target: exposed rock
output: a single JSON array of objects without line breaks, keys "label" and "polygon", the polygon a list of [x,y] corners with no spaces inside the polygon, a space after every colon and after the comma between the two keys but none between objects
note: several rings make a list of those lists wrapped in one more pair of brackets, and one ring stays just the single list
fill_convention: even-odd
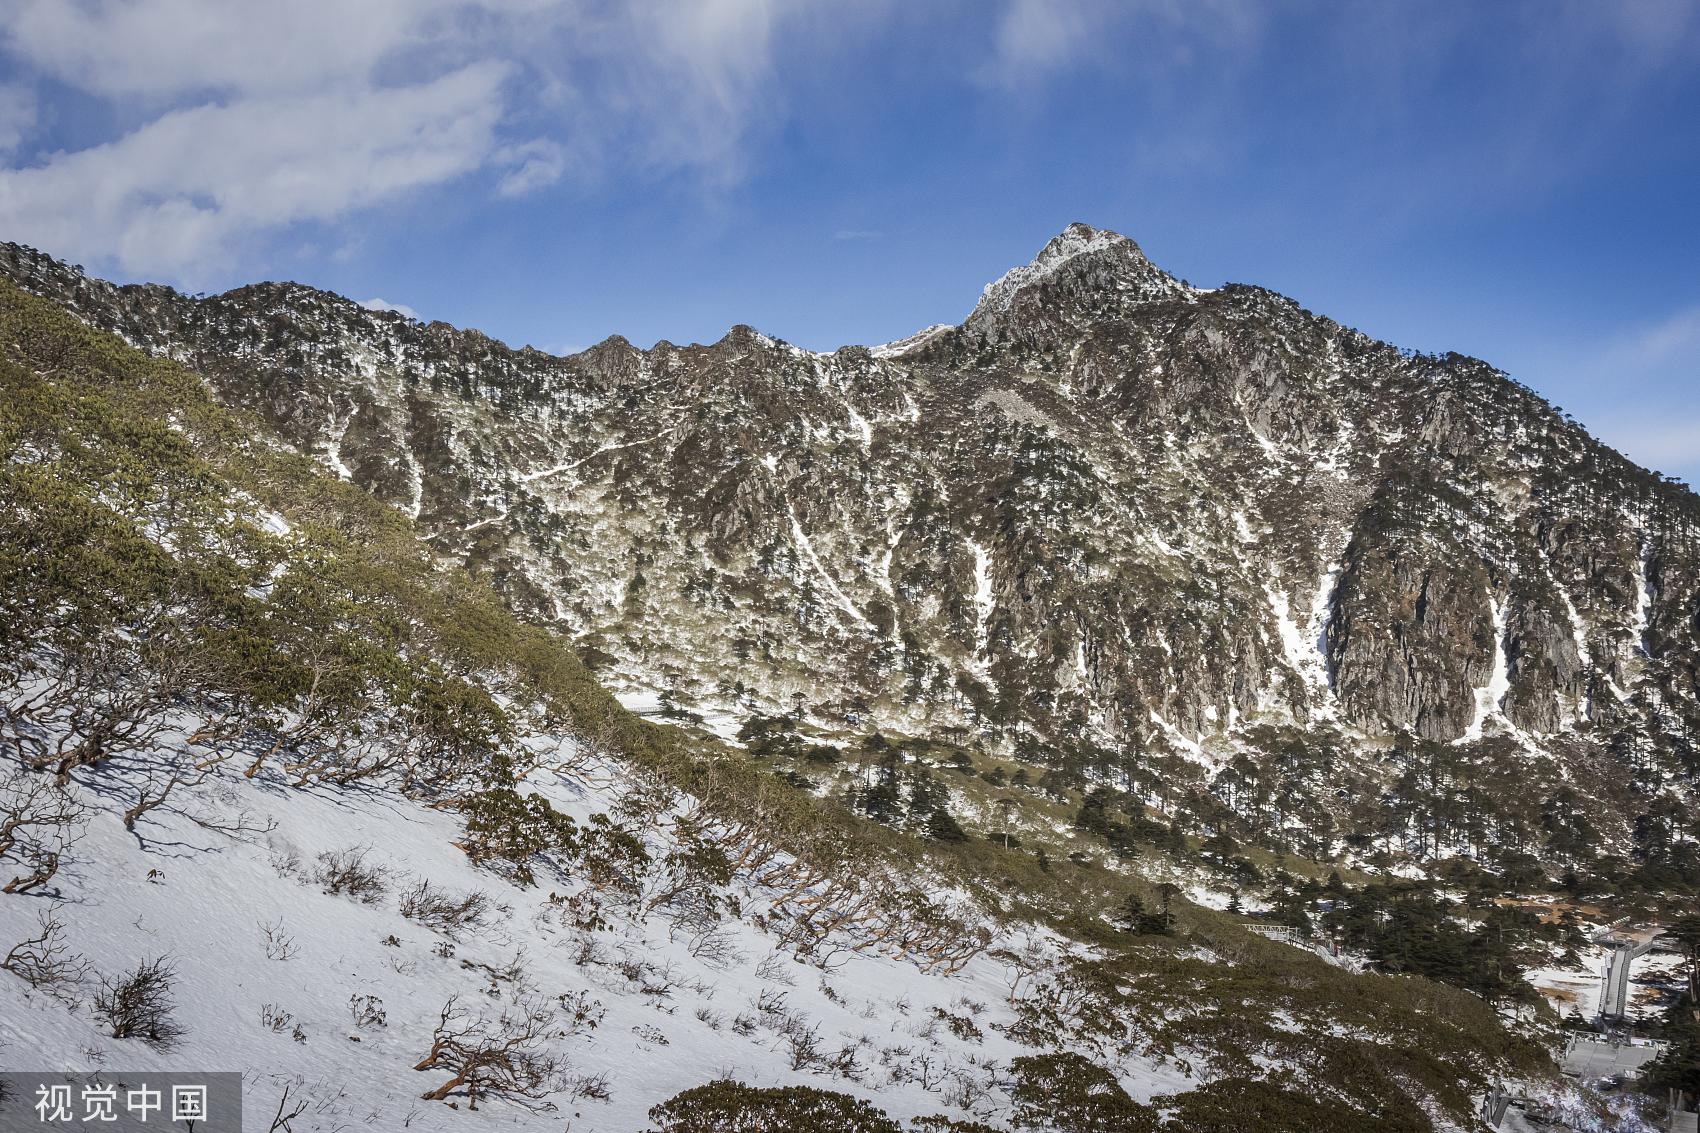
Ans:
[{"label": "exposed rock", "polygon": [[965,321],[881,347],[809,353],[740,325],[714,344],[636,348],[618,337],[564,359],[289,284],[261,284],[206,298],[103,283],[27,249],[0,245],[0,271],[142,346],[195,364],[226,402],[252,410],[291,442],[423,522],[439,552],[488,569],[515,606],[607,658],[613,676],[748,710],[789,708],[800,693],[814,717],[910,731],[966,727],[1005,749],[1022,736],[1129,749],[1185,745],[1256,723],[1350,724],[1366,743],[1404,733],[1446,742],[1516,727],[1531,741],[1566,735],[1687,751],[1696,713],[1699,499],[1602,446],[1527,389],[1473,358],[1404,354],[1254,286],[1198,291],[1163,273],[1124,237],[1073,224],[1028,264],[990,285]]}]

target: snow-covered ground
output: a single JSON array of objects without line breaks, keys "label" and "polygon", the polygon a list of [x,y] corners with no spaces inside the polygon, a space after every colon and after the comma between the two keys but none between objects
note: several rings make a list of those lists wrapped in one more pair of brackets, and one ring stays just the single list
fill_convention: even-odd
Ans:
[{"label": "snow-covered ground", "polygon": [[[615,698],[627,711],[656,723],[671,724],[681,721],[666,714],[666,706],[660,694],[646,687],[633,686],[614,692]],[[731,709],[714,706],[687,706],[686,711],[701,718],[699,726],[727,743],[742,747],[737,737],[746,716]]]},{"label": "snow-covered ground", "polygon": [[1571,968],[1550,967],[1529,970],[1524,977],[1550,1004],[1560,1015],[1566,1015],[1574,1008],[1586,1019],[1593,1019],[1598,1013],[1604,971],[1610,949],[1596,945],[1579,952],[1581,965]]},{"label": "snow-covered ground", "polygon": [[[0,953],[33,932],[40,911],[57,910],[71,947],[110,977],[166,955],[176,967],[176,1019],[187,1033],[172,1052],[112,1038],[86,1004],[76,1011],[0,971],[0,1066],[21,1070],[241,1071],[249,1129],[266,1129],[284,1086],[311,1105],[294,1130],[507,1127],[622,1132],[644,1129],[647,1109],[679,1091],[723,1075],[756,1085],[799,1083],[861,1095],[899,1118],[936,1113],[995,1119],[1005,1105],[993,1067],[1023,1053],[994,1027],[1007,1019],[1014,967],[983,952],[952,976],[876,951],[840,952],[824,969],[796,960],[754,922],[764,894],[734,880],[745,916],[724,918],[710,947],[658,913],[588,933],[572,926],[550,886],[573,887],[567,878],[523,889],[473,865],[456,845],[460,820],[382,789],[296,788],[265,772],[250,781],[232,770],[181,794],[126,833],[118,817],[128,798],[88,791],[100,809],[50,895],[0,897]],[[445,1003],[453,995],[471,1012],[494,1015],[524,994],[553,1005],[586,1004],[597,1026],[558,1045],[570,1071],[544,1114],[489,1100],[474,1114],[419,1097],[450,1077],[442,1070],[417,1071]],[[484,923],[450,938],[401,915],[399,895],[422,878],[454,895],[481,890],[492,902]],[[314,879],[319,854],[365,847],[387,890],[371,904],[327,893]],[[607,790],[547,772],[535,788],[581,823],[615,805]],[[1141,1100],[1190,1085],[1174,1066],[1134,1062],[1122,1065],[1124,1086]],[[839,1069],[793,1069],[799,1034]],[[226,824],[240,814],[249,832],[232,837],[195,823],[215,815]],[[953,1033],[954,1018],[974,1023]]]}]

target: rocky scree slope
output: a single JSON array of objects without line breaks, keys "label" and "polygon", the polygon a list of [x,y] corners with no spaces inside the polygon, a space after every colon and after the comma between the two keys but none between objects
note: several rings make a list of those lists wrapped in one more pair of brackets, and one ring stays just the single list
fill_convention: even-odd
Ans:
[{"label": "rocky scree slope", "polygon": [[509,348],[479,333],[377,311],[295,284],[261,284],[194,299],[160,286],[113,286],[18,245],[0,246],[0,270],[95,325],[198,369],[226,403],[256,412],[292,445],[416,518],[439,553],[488,571],[516,609],[568,634],[613,680],[747,713],[802,708],[815,720],[917,733],[951,731],[1043,761],[1047,749],[1084,750],[1106,775],[1163,752],[1217,768],[1270,726],[1324,733],[1371,752],[1398,740],[1469,744],[1499,737],[1529,761],[1606,768],[1582,777],[1624,831],[1643,803],[1603,797],[1619,787],[1643,799],[1692,784],[1700,578],[1696,496],[1606,448],[1528,389],[1474,358],[1403,353],[1254,286],[1199,290],[1162,272],[1126,237],[1073,224],[1026,264],[991,284],[965,321],[884,346],[813,354],[740,325],[715,344],[638,348],[616,336],[570,358]]}]

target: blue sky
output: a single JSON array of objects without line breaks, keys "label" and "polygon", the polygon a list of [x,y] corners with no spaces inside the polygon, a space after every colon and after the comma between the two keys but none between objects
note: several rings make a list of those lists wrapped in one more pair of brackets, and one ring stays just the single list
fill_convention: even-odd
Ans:
[{"label": "blue sky", "polygon": [[23,240],[119,280],[162,279],[194,292],[287,277],[557,351],[621,333],[641,344],[713,340],[738,321],[812,348],[883,341],[966,314],[981,287],[1075,219],[1127,233],[1166,269],[1197,283],[1256,282],[1400,346],[1478,354],[1544,393],[1639,461],[1692,481],[1700,476],[1700,2],[1235,3],[1224,0],[933,0],[832,5],[784,0],[386,0],[249,3],[226,0],[13,0],[0,11],[0,238]]}]

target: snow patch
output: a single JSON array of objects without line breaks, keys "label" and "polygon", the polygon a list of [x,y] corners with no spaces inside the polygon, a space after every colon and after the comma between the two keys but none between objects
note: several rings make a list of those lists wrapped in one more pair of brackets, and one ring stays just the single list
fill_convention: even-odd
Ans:
[{"label": "snow patch", "polygon": [[1488,683],[1475,690],[1475,716],[1471,724],[1456,743],[1462,743],[1481,739],[1486,722],[1491,718],[1502,718],[1501,704],[1510,687],[1507,658],[1504,643],[1506,628],[1506,604],[1499,601],[1490,591],[1488,595],[1494,630],[1494,649],[1492,665]]},{"label": "snow patch", "polygon": [[974,559],[975,586],[974,601],[977,612],[976,629],[977,651],[983,654],[987,650],[989,621],[994,605],[991,579],[989,572],[989,551],[973,540],[966,540]]},{"label": "snow patch", "polygon": [[794,511],[788,503],[787,509],[791,523],[793,538],[806,559],[810,562],[826,588],[837,600],[844,611],[861,627],[873,629],[873,624],[842,590],[820,559]]},{"label": "snow patch", "polygon": [[900,356],[918,348],[944,332],[954,329],[950,324],[934,324],[901,339],[871,347],[870,352],[874,357],[881,359]]}]

